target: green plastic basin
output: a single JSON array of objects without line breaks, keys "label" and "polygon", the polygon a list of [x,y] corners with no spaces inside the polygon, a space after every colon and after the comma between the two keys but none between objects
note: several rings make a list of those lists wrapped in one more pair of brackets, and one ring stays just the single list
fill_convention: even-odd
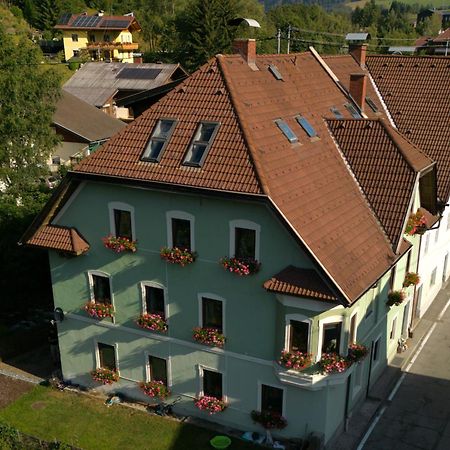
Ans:
[{"label": "green plastic basin", "polygon": [[210,440],[210,443],[213,448],[220,450],[225,449],[229,447],[231,443],[231,439],[226,436],[222,436],[218,435],[220,436],[216,436]]}]

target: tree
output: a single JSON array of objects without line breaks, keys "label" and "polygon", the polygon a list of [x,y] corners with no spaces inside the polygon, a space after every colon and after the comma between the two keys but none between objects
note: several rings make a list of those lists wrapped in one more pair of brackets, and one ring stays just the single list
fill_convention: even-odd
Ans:
[{"label": "tree", "polygon": [[42,55],[38,47],[25,37],[16,45],[0,28],[0,40],[2,44],[0,48],[0,185],[3,196],[10,196],[15,199],[21,198],[28,192],[33,190],[39,178],[45,171],[47,159],[58,142],[58,138],[51,128],[52,118],[59,93],[59,77],[52,71],[44,69],[41,65]]}]

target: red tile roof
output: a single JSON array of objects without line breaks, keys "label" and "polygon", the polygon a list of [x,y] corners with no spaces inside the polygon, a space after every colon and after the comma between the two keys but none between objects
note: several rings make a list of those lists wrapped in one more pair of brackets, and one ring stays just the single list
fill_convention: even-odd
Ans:
[{"label": "red tile roof", "polygon": [[450,28],[447,28],[447,29],[437,36],[438,37],[433,38],[433,42],[446,42],[450,41]]},{"label": "red tile roof", "polygon": [[90,247],[88,242],[84,240],[84,239],[75,228],[69,227],[64,227],[52,225],[43,225],[26,243],[26,245],[44,248],[52,249],[75,255],[79,255],[87,251]]},{"label": "red tile roof", "polygon": [[304,269],[291,266],[289,266],[264,283],[264,288],[272,292],[321,300],[332,302],[338,302],[337,297],[320,277],[314,269]]}]

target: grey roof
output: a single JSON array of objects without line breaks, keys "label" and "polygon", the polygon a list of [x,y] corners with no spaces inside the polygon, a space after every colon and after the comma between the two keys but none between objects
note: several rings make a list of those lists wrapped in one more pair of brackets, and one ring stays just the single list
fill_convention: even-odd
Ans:
[{"label": "grey roof", "polygon": [[[122,63],[91,62],[85,64],[64,84],[63,89],[69,92],[84,101],[96,107],[102,107],[113,96],[120,90],[130,91],[130,93],[149,90],[162,85],[170,81],[170,78],[177,69],[183,70],[179,64],[156,64],[144,63],[140,64]],[[138,77],[129,74],[137,73],[136,69],[141,70],[143,74],[150,73],[147,77],[144,75]]]},{"label": "grey roof", "polygon": [[414,53],[417,49],[417,47],[413,46],[390,46],[388,50],[389,53],[395,53],[399,54],[406,53]]},{"label": "grey roof", "polygon": [[53,117],[53,123],[79,136],[86,142],[90,142],[99,140],[108,139],[127,125],[119,120],[111,117],[94,107],[63,90],[61,97],[58,101],[56,111]]},{"label": "grey roof", "polygon": [[346,41],[364,41],[371,38],[369,33],[348,33],[345,38]]}]

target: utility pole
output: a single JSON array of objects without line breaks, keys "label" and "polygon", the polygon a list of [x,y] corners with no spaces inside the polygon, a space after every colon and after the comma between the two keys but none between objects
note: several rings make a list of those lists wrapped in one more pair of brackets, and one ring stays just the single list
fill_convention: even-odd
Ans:
[{"label": "utility pole", "polygon": [[280,27],[277,31],[277,53],[280,54],[281,48],[281,31]]},{"label": "utility pole", "polygon": [[287,40],[287,54],[291,53],[290,52],[290,46],[291,30],[291,25],[288,25]]}]

